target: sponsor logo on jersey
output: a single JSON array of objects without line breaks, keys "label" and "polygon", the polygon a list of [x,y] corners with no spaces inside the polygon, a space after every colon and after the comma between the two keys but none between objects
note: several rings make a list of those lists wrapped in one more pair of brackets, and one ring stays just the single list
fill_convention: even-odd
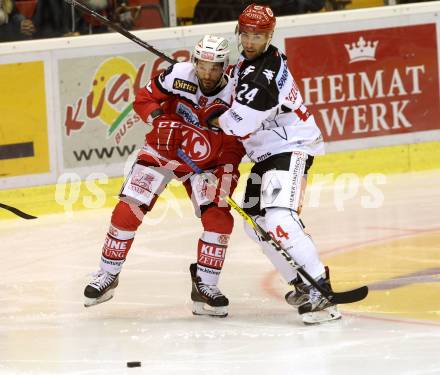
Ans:
[{"label": "sponsor logo on jersey", "polygon": [[173,88],[177,90],[183,91],[191,94],[195,94],[197,92],[198,86],[195,84],[191,82],[181,79],[175,78],[173,84]]},{"label": "sponsor logo on jersey", "polygon": [[304,153],[300,152],[294,152],[295,156],[298,156],[295,160],[295,165],[293,169],[292,182],[289,202],[291,207],[297,208],[297,200],[300,198],[296,196],[300,193],[298,190],[298,182],[302,177],[302,172],[300,172],[304,170]]},{"label": "sponsor logo on jersey", "polygon": [[265,69],[263,72],[263,74],[266,78],[268,82],[269,85],[270,83],[274,77],[275,72],[274,71],[269,69]]},{"label": "sponsor logo on jersey", "polygon": [[273,154],[270,152],[268,152],[258,157],[257,158],[257,162],[263,161],[264,160],[271,156]]},{"label": "sponsor logo on jersey", "polygon": [[197,115],[193,112],[191,108],[180,102],[177,106],[176,109],[176,113],[182,117],[185,121],[186,123],[191,124],[195,126],[200,127],[199,121]]},{"label": "sponsor logo on jersey", "polygon": [[292,87],[289,93],[285,98],[293,103],[295,103],[299,93],[299,91],[296,86],[294,82],[292,85]]},{"label": "sponsor logo on jersey", "polygon": [[255,66],[251,65],[249,65],[241,74],[241,78],[243,78],[247,75],[255,71]]},{"label": "sponsor logo on jersey", "polygon": [[283,72],[280,78],[277,83],[279,90],[281,90],[285,83],[288,77],[288,72],[287,67],[288,66],[284,65]]},{"label": "sponsor logo on jersey", "polygon": [[196,162],[200,162],[205,160],[209,158],[211,154],[211,145],[208,138],[203,132],[191,125],[182,124],[182,141],[181,145],[183,150],[192,160]]},{"label": "sponsor logo on jersey", "polygon": [[239,114],[232,110],[230,110],[230,115],[234,121],[238,123],[239,122],[243,120],[243,119]]},{"label": "sponsor logo on jersey", "polygon": [[200,97],[198,101],[199,106],[201,107],[205,107],[208,101],[208,99],[204,96],[203,95],[201,96]]}]

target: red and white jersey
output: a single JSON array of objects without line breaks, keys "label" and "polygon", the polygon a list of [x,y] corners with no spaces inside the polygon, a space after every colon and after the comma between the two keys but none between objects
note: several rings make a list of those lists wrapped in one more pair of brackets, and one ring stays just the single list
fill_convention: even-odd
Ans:
[{"label": "red and white jersey", "polygon": [[[241,144],[232,136],[227,135],[220,131],[215,132],[200,127],[197,113],[199,109],[213,103],[223,103],[230,106],[234,90],[233,82],[225,75],[225,85],[220,86],[209,95],[204,95],[200,89],[194,66],[191,62],[181,62],[170,66],[167,70],[150,80],[145,87],[137,93],[134,104],[134,109],[146,123],[150,122],[150,114],[160,108],[172,119],[183,122],[183,140],[181,146],[182,150],[203,169],[208,169],[225,164],[232,164],[237,166],[244,154],[244,150]],[[165,159],[146,143],[141,158],[151,160],[147,155],[153,156],[155,161],[161,160],[167,163]],[[192,171],[182,162],[177,166],[176,171],[188,172]]]}]

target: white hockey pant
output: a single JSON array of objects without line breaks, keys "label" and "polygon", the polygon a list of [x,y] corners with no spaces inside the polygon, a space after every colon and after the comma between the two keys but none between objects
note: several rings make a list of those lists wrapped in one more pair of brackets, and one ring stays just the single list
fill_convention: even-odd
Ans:
[{"label": "white hockey pant", "polygon": [[[261,226],[274,237],[289,254],[297,264],[301,265],[313,278],[318,278],[325,274],[324,266],[320,260],[315,246],[310,236],[304,230],[297,213],[291,209],[274,207],[276,208],[266,208],[266,213],[264,217],[254,217]],[[253,229],[249,228],[245,231],[253,240],[259,243],[262,248],[264,253],[287,282],[292,281],[296,276],[296,272],[282,256],[269,243],[260,240]]]},{"label": "white hockey pant", "polygon": [[[272,245],[267,242],[262,240],[258,234],[250,226],[245,220],[244,222],[244,228],[246,233],[251,239],[259,244],[261,248],[263,253],[271,262],[287,283],[289,283],[296,278],[297,272]],[[253,220],[257,222],[262,228],[265,228],[265,218],[261,216],[252,216]]]}]

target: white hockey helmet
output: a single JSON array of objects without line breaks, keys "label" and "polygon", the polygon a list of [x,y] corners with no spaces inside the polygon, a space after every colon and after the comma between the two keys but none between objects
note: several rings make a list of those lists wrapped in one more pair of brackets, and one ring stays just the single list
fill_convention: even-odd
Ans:
[{"label": "white hockey helmet", "polygon": [[211,35],[205,35],[197,44],[194,49],[193,58],[194,63],[199,60],[223,64],[223,69],[226,69],[229,63],[229,56],[230,52],[228,40],[222,37]]}]

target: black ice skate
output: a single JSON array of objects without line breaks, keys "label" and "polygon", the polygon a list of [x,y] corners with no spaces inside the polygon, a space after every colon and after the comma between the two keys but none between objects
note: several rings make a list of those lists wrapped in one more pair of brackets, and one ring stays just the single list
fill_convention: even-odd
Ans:
[{"label": "black ice skate", "polygon": [[302,304],[308,301],[308,289],[307,285],[303,282],[299,275],[297,275],[297,277],[289,284],[293,285],[294,289],[294,290],[290,291],[285,295],[285,299],[288,304],[297,307]]},{"label": "black ice skate", "polygon": [[[322,296],[318,290],[311,286],[306,286],[307,290],[307,301],[302,304],[298,307],[298,312],[305,324],[316,324],[334,320],[340,319],[341,315],[336,305],[332,303]],[[329,277],[329,271],[327,266],[326,268],[326,278],[323,277],[317,280],[321,287],[329,291],[332,291]]]},{"label": "black ice skate", "polygon": [[102,270],[95,273],[93,279],[86,287],[84,291],[85,300],[83,306],[88,307],[110,300],[114,294],[114,290],[118,285],[118,274],[114,275]]},{"label": "black ice skate", "polygon": [[228,309],[229,301],[216,286],[203,284],[200,277],[197,276],[197,263],[190,264],[190,269],[192,284],[191,298],[193,302],[193,309],[192,311],[194,315],[206,315],[218,317],[226,317],[228,314]]}]

